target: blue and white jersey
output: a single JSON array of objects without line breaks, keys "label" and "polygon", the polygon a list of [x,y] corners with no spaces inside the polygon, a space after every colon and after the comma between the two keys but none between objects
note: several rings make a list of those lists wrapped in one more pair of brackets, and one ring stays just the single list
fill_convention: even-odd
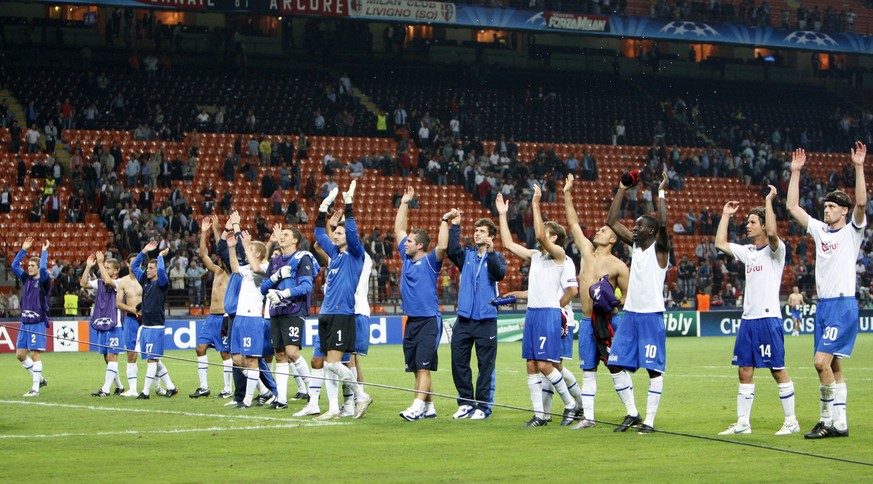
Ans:
[{"label": "blue and white jersey", "polygon": [[772,251],[769,244],[759,248],[752,244],[744,245],[730,244],[731,254],[746,266],[746,283],[743,300],[743,311],[742,318],[747,320],[780,317],[781,313],[779,294],[786,253],[786,247],[780,239],[777,251]]},{"label": "blue and white jersey", "polygon": [[413,317],[434,317],[440,314],[437,290],[437,279],[441,271],[442,263],[436,256],[436,249],[417,260],[406,255],[405,246],[408,236],[399,242],[398,249],[402,259],[402,266],[400,280],[400,287],[402,300],[401,309],[406,316]]},{"label": "blue and white jersey", "polygon": [[856,226],[853,219],[849,224],[832,232],[829,226],[818,220],[810,217],[807,226],[807,231],[815,242],[815,276],[817,293],[820,299],[840,297],[854,297],[856,292],[856,275],[853,269],[864,237],[864,228],[867,224],[866,217],[860,226]]},{"label": "blue and white jersey", "polygon": [[363,270],[365,251],[358,235],[355,218],[346,218],[345,227],[347,244],[345,250],[340,251],[327,235],[325,228],[316,226],[315,231],[316,241],[330,260],[326,276],[325,294],[319,314],[332,314],[355,315],[355,293]]}]

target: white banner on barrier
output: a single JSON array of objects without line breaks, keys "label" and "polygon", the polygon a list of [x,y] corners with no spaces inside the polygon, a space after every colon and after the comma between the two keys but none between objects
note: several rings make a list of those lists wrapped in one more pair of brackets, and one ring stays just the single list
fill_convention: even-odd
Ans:
[{"label": "white banner on barrier", "polygon": [[456,8],[453,3],[409,0],[350,0],[350,16],[414,21],[419,22],[433,22],[456,23]]}]

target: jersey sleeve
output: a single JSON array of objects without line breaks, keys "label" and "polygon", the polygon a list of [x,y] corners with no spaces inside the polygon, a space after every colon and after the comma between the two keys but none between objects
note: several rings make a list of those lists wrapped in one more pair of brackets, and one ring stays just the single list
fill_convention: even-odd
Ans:
[{"label": "jersey sleeve", "polygon": [[748,248],[749,247],[733,243],[729,243],[730,251],[732,256],[744,264],[747,264],[749,259],[748,256]]},{"label": "jersey sleeve", "polygon": [[817,244],[821,242],[821,234],[822,230],[825,225],[822,221],[810,217],[807,224],[807,232],[814,240]]},{"label": "jersey sleeve", "polygon": [[565,257],[565,261],[562,267],[561,284],[563,289],[578,287],[577,274],[576,276],[575,263],[569,257]]},{"label": "jersey sleeve", "polygon": [[780,238],[778,247],[776,251],[771,251],[771,258],[777,261],[784,261],[786,256],[787,249],[783,241]]},{"label": "jersey sleeve", "polygon": [[95,290],[98,288],[98,283],[96,279],[94,280],[89,280],[88,283],[88,288]]}]

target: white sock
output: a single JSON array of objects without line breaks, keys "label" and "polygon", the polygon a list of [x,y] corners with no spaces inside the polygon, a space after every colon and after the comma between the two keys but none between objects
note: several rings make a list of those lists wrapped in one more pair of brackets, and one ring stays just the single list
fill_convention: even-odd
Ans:
[{"label": "white sock", "polygon": [[[338,380],[336,375],[331,372],[327,371],[326,372],[324,384],[326,393],[328,398],[329,408],[329,412],[339,413],[338,394],[340,381]],[[329,365],[327,362],[325,365]]]},{"label": "white sock", "polygon": [[355,397],[354,393],[345,381],[342,385],[344,401],[344,406],[349,406],[354,409]]},{"label": "white sock", "polygon": [[112,384],[118,376],[118,362],[107,362],[105,378],[103,387],[101,389],[102,392],[109,393]]},{"label": "white sock", "polygon": [[785,421],[796,421],[795,412],[795,388],[793,382],[789,381],[790,382],[778,384],[779,396],[782,404]]},{"label": "white sock", "polygon": [[568,389],[568,386],[560,371],[554,369],[548,376],[549,380],[555,388],[556,392],[560,395],[566,408],[575,408],[577,404],[575,399],[571,395]]},{"label": "white sock", "polygon": [[34,363],[32,359],[30,357],[26,357],[26,359],[25,360],[21,362],[23,368],[28,371],[32,373],[33,371],[33,367]]},{"label": "white sock", "polygon": [[416,399],[414,399],[412,407],[415,412],[425,412],[426,408],[426,404],[424,400]]},{"label": "white sock", "polygon": [[157,365],[157,376],[163,383],[167,390],[171,390],[176,388],[172,381],[169,375],[168,370],[160,360],[158,360]]},{"label": "white sock", "polygon": [[233,370],[232,371],[233,365],[232,359],[228,359],[222,361],[223,369],[223,377],[224,387],[223,391],[228,393],[232,392]]},{"label": "white sock", "polygon": [[628,416],[638,416],[639,413],[635,404],[633,385],[630,375],[624,370],[617,373],[611,374],[616,392],[625,406]]},{"label": "white sock", "polygon": [[294,373],[299,376],[295,376],[295,380],[298,389],[297,392],[306,394],[308,391],[307,386],[310,375],[310,369],[308,363],[305,358],[301,357],[292,363]]},{"label": "white sock", "polygon": [[257,385],[259,395],[265,394],[270,391],[268,387],[261,381],[259,376],[259,379]]},{"label": "white sock", "polygon": [[582,404],[582,399],[580,389],[576,377],[566,366],[561,369],[561,373],[567,386],[569,392],[576,402],[578,407],[581,408]]},{"label": "white sock", "polygon": [[127,363],[126,367],[126,371],[129,388],[136,392],[138,387],[138,368],[136,363]]},{"label": "white sock", "polygon": [[649,389],[647,395],[647,408],[646,406],[647,413],[643,424],[654,427],[654,421],[658,410],[663,388],[663,376],[658,376],[650,379]]},{"label": "white sock", "polygon": [[39,392],[40,387],[39,386],[41,382],[42,378],[42,373],[43,365],[41,360],[33,362],[32,369],[31,368],[32,376],[32,380],[33,384],[31,389],[36,392]]},{"label": "white sock", "polygon": [[358,382],[358,393],[356,393],[356,398],[364,398],[368,397],[365,391],[363,382],[359,381],[358,375],[357,366],[350,368],[353,374],[355,382]]},{"label": "white sock", "polygon": [[260,370],[256,368],[251,370],[251,368],[246,371],[247,380],[246,383],[246,390],[243,402],[246,406],[247,405],[251,406],[255,389],[257,388],[260,381]]},{"label": "white sock", "polygon": [[347,383],[354,393],[358,394],[358,385],[353,374],[349,368],[339,362],[335,362],[331,363],[325,363],[325,370],[334,374],[340,380]]},{"label": "white sock", "polygon": [[435,407],[433,402],[425,402],[425,414],[429,415],[433,414],[437,414],[436,413]]},{"label": "white sock", "polygon": [[737,423],[742,426],[750,426],[750,415],[754,400],[755,392],[755,384],[739,384],[738,388],[737,403]]},{"label": "white sock", "polygon": [[150,391],[156,380],[155,376],[157,372],[157,363],[148,362],[147,365],[147,369],[145,383],[142,393],[147,396],[150,395]]},{"label": "white sock", "polygon": [[289,370],[290,364],[286,362],[287,363],[276,363],[276,373],[275,375],[277,391],[277,401],[283,404],[287,403],[287,398],[289,375],[290,377]]},{"label": "white sock", "polygon": [[847,430],[847,415],[846,413],[847,409],[846,405],[847,399],[847,387],[845,382],[843,383],[836,383],[835,387],[833,409],[833,419],[835,428],[842,431]]},{"label": "white sock", "polygon": [[209,388],[208,380],[207,376],[208,372],[208,357],[204,355],[205,356],[198,356],[197,359],[198,364],[199,388],[200,388],[205,390]]},{"label": "white sock", "polygon": [[551,413],[552,402],[554,395],[554,387],[546,376],[539,374],[540,381],[540,385],[542,394],[542,399],[543,413],[547,419]]},{"label": "white sock", "polygon": [[324,382],[324,376],[325,372],[324,369],[312,369],[310,381],[308,385],[309,395],[309,403],[317,406],[318,404],[322,386]]},{"label": "white sock", "polygon": [[540,377],[538,374],[532,375],[528,374],[527,379],[532,407],[536,417],[542,419],[546,418],[543,412],[543,402]]},{"label": "white sock", "polygon": [[596,372],[592,371],[583,371],[583,376],[581,392],[582,406],[585,419],[591,420],[595,420],[594,406],[597,387]]},{"label": "white sock", "polygon": [[827,426],[831,426],[833,422],[833,408],[835,389],[835,384],[820,384],[820,405],[821,403],[820,420]]},{"label": "white sock", "polygon": [[115,367],[116,369],[114,377],[114,382],[117,389],[124,389],[123,384],[120,378],[120,377],[118,369],[118,363],[119,362],[115,361]]}]

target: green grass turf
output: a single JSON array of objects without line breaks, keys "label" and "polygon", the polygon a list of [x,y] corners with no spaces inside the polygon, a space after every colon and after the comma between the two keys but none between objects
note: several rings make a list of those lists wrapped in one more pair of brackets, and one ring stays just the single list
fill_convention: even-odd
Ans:
[{"label": "green grass turf", "polygon": [[[453,399],[436,398],[439,419],[409,423],[397,415],[411,403],[411,393],[383,388],[368,387],[375,401],[365,419],[321,426],[291,416],[303,403],[291,402],[291,411],[273,412],[258,407],[243,411],[221,407],[225,400],[187,398],[197,385],[196,363],[165,360],[181,394],[172,399],[154,397],[146,402],[116,397],[97,399],[89,395],[102,384],[104,365],[97,354],[61,353],[44,355],[44,373],[50,384],[37,399],[21,399],[31,380],[11,354],[0,357],[0,480],[28,478],[69,481],[122,479],[190,482],[325,479],[380,482],[392,481],[512,481],[544,479],[623,481],[784,482],[859,480],[873,479],[873,467],[671,434],[616,433],[604,422],[594,429],[575,431],[554,424],[538,429],[523,429],[530,412],[497,408],[489,421],[451,420],[456,404]],[[730,363],[733,338],[675,338],[668,340],[668,368],[656,429],[713,437],[735,419],[736,372]],[[873,408],[868,404],[873,398],[873,335],[860,335],[848,365],[850,438],[806,442],[801,435],[774,437],[783,419],[775,383],[766,371],[758,373],[756,399],[751,420],[754,433],[724,439],[825,456],[873,462]],[[818,418],[818,381],[812,363],[812,336],[786,337],[789,371],[797,387],[797,414],[805,433]],[[496,402],[526,408],[530,407],[519,343],[501,343],[498,355]],[[370,382],[410,388],[413,377],[404,373],[400,346],[376,346],[364,361],[364,374]],[[598,375],[597,419],[617,423],[625,413],[605,371]],[[435,374],[434,389],[438,393],[454,394],[449,365],[449,347],[441,348],[442,370]],[[644,414],[647,377],[642,372],[634,377],[638,407]],[[220,367],[209,368],[212,389],[221,388]],[[194,352],[174,351],[169,356],[194,359]],[[218,362],[217,353],[210,352],[211,361]],[[146,371],[140,363],[140,382]]]}]

